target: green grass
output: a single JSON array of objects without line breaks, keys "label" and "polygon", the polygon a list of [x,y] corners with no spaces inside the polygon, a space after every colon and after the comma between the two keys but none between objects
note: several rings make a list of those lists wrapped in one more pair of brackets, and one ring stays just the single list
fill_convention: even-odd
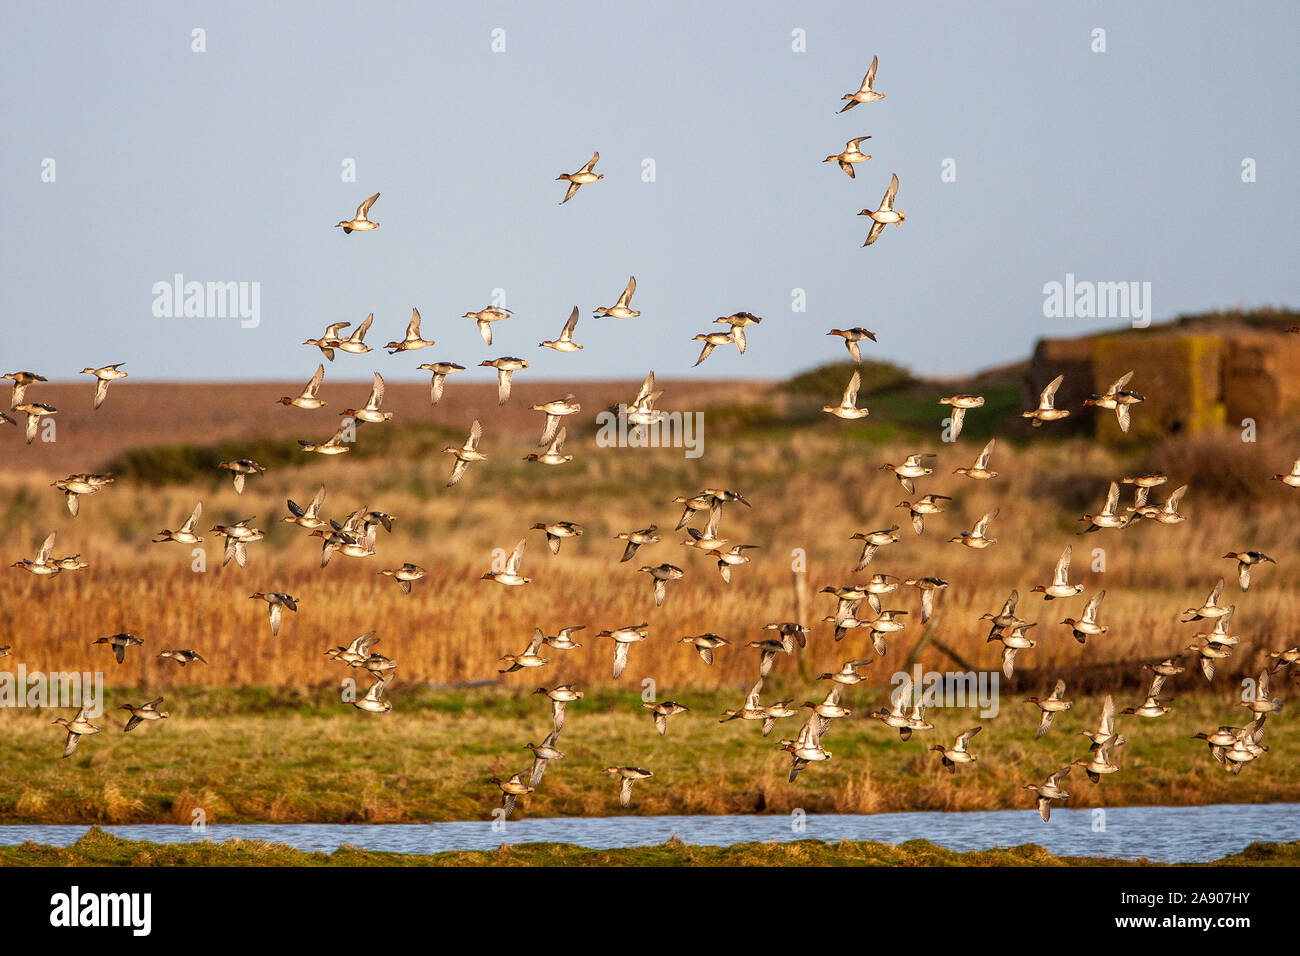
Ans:
[{"label": "green grass", "polygon": [[[190,823],[196,808],[211,822],[418,822],[489,819],[501,795],[486,779],[526,769],[532,760],[523,744],[540,740],[550,728],[549,701],[526,693],[535,683],[523,677],[506,687],[438,690],[394,687],[392,714],[366,715],[341,702],[334,688],[296,690],[173,688],[165,692],[169,720],[122,734],[120,702],[153,696],[142,690],[109,690],[101,734],[84,739],[72,758],[59,759],[63,737],[50,711],[7,708],[0,715],[0,734],[6,741],[5,772],[0,778],[0,823]],[[1040,781],[1087,750],[1078,732],[1096,721],[1101,701],[1080,696],[1042,740],[1033,740],[1037,710],[1006,695],[998,718],[982,722],[974,710],[937,709],[928,714],[937,729],[905,741],[864,714],[885,702],[888,689],[848,691],[854,717],[835,722],[824,741],[835,757],[806,770],[794,785],[787,780],[789,761],[776,742],[797,732],[797,719],[784,720],[768,739],[752,721],[717,722],[721,711],[740,702],[743,688],[722,692],[676,687],[670,696],[692,710],[671,720],[667,737],[658,736],[636,693],[593,692],[570,709],[560,746],[568,756],[552,764],[539,791],[520,802],[527,816],[593,816],[621,814],[837,813],[1031,808],[1022,784]],[[1131,742],[1117,754],[1123,770],[1095,786],[1076,768],[1070,807],[1300,801],[1300,742],[1280,728],[1269,735],[1270,752],[1235,776],[1223,772],[1191,734],[1243,716],[1208,694],[1180,696],[1170,716],[1156,720],[1120,717],[1120,726]],[[971,746],[980,762],[949,776],[929,748],[978,723],[988,724]],[[609,764],[647,766],[656,776],[638,785],[629,811],[618,808],[615,785],[600,771]],[[807,693],[776,677],[770,681],[773,699],[791,695],[800,704]]]},{"label": "green grass", "polygon": [[[149,486],[229,481],[229,473],[218,468],[220,462],[249,458],[269,469],[304,466],[319,461],[318,457],[304,451],[297,440],[250,437],[207,445],[169,444],[138,447],[126,450],[108,463],[102,470],[124,480],[133,480]],[[427,424],[388,424],[381,428],[358,423],[356,441],[347,457],[351,460],[367,460],[400,455],[408,460],[418,460],[436,453],[450,441],[458,444],[464,440],[463,435],[445,427]],[[312,436],[316,441],[325,441],[329,435]]]},{"label": "green grass", "polygon": [[[159,844],[121,839],[94,827],[72,846],[63,848],[31,843],[0,847],[0,866],[56,867],[63,866],[282,866],[305,867],[411,866],[883,866],[1160,866],[1168,864],[1098,858],[1056,856],[1036,845],[959,853],[919,839],[897,845],[862,841],[827,842],[806,840],[783,843],[748,843],[725,847],[689,846],[675,839],[661,845],[599,851],[567,844],[539,843],[506,846],[494,851],[453,851],[427,855],[369,851],[345,846],[331,853],[299,851],[290,847],[258,841],[237,840],[188,844]],[[1300,842],[1287,843],[1253,843],[1240,853],[1206,864],[1178,864],[1201,866],[1300,866]]]}]

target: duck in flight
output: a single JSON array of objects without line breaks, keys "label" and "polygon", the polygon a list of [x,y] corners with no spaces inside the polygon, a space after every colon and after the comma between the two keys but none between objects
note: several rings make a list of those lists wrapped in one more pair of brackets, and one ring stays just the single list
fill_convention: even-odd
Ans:
[{"label": "duck in flight", "polygon": [[576,195],[581,186],[603,179],[605,175],[592,172],[600,157],[599,151],[593,153],[592,158],[576,172],[571,174],[565,173],[558,176],[556,181],[567,181],[569,185],[564,198],[559,204],[564,204]]},{"label": "duck in flight", "polygon": [[1056,393],[1063,381],[1064,375],[1060,374],[1055,378],[1041,391],[1038,407],[1030,411],[1022,412],[1021,417],[1031,419],[1032,427],[1041,427],[1043,423],[1061,420],[1071,415],[1069,410],[1054,408],[1054,398]]},{"label": "duck in flight", "polygon": [[605,316],[623,319],[638,317],[642,314],[638,311],[631,309],[631,299],[637,288],[635,276],[631,276],[624,290],[613,307],[597,307],[593,313],[597,316]]},{"label": "duck in flight", "polygon": [[856,407],[857,396],[861,383],[861,376],[859,371],[855,370],[839,404],[823,406],[823,411],[836,417],[847,420],[860,419],[869,415],[868,409]]},{"label": "duck in flight", "polygon": [[87,715],[88,707],[83,705],[77,712],[71,720],[63,717],[56,718],[52,723],[63,726],[67,732],[62,758],[67,758],[77,749],[81,736],[99,734],[100,728],[92,723]]},{"label": "duck in flight", "polygon": [[380,224],[369,219],[368,212],[381,194],[377,192],[360,204],[353,219],[338,222],[335,227],[341,227],[346,235],[354,231],[369,231],[377,228]]},{"label": "duck in flight", "polygon": [[478,330],[485,343],[490,346],[493,340],[492,323],[506,319],[513,314],[511,310],[494,306],[488,306],[477,312],[466,312],[462,318],[471,318],[475,319]]},{"label": "duck in flight", "polygon": [[450,362],[423,363],[418,368],[432,373],[430,394],[431,404],[436,405],[441,398],[443,393],[445,380],[448,375],[464,370],[464,366]]},{"label": "duck in flight", "polygon": [[322,364],[318,364],[317,370],[298,396],[284,396],[277,399],[277,403],[288,406],[292,406],[304,409],[316,409],[322,407],[327,403],[317,397],[318,390],[323,381],[324,370]]},{"label": "duck in flight", "polygon": [[841,153],[828,156],[823,162],[837,162],[839,166],[849,178],[856,178],[853,165],[867,161],[872,158],[870,154],[864,154],[860,149],[860,144],[871,137],[866,135],[848,141]]},{"label": "duck in flight", "polygon": [[877,101],[885,98],[885,94],[874,91],[873,86],[878,64],[878,57],[874,56],[871,64],[863,79],[859,89],[855,92],[845,94],[841,99],[847,103],[838,112],[842,113],[853,108],[860,103],[867,103]]},{"label": "duck in flight", "polygon": [[329,325],[320,338],[314,339],[310,338],[304,341],[303,345],[310,345],[318,347],[328,361],[334,362],[334,351],[342,342],[340,335],[342,329],[352,326],[350,322],[340,322]]},{"label": "duck in flight", "polygon": [[906,219],[905,211],[900,209],[894,210],[894,204],[899,186],[899,181],[897,175],[893,174],[889,185],[877,210],[863,209],[857,214],[867,216],[872,220],[873,224],[863,245],[864,247],[872,244],[881,236],[887,224],[901,225]]},{"label": "duck in flight", "polygon": [[539,343],[539,347],[546,347],[561,352],[571,352],[583,349],[582,345],[574,342],[573,335],[580,316],[579,308],[575,304],[558,338],[554,340],[547,340]]},{"label": "duck in flight", "polygon": [[833,329],[825,334],[839,336],[844,339],[846,347],[855,362],[860,364],[862,360],[859,344],[862,340],[877,341],[876,334],[860,326],[848,329]]},{"label": "duck in flight", "polygon": [[127,378],[129,374],[120,370],[120,366],[126,363],[118,363],[98,368],[88,367],[83,369],[81,374],[89,374],[96,377],[96,389],[93,401],[93,409],[99,409],[105,401],[110,382]]},{"label": "duck in flight", "polygon": [[477,450],[482,434],[482,425],[476,418],[472,424],[464,445],[460,447],[448,446],[443,449],[443,453],[452,453],[456,458],[447,486],[456,485],[462,479],[469,463],[487,460],[486,456]]},{"label": "duck in flight", "polygon": [[430,347],[437,343],[433,340],[424,340],[421,333],[421,317],[417,308],[413,308],[411,317],[408,323],[405,336],[402,340],[389,342],[385,347],[390,350],[389,354],[395,354],[399,352],[417,350]]}]

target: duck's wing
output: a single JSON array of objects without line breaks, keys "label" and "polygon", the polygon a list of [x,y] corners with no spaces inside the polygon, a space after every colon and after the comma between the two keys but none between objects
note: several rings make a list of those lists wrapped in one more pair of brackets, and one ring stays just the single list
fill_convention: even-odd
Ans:
[{"label": "duck's wing", "polygon": [[[1150,489],[1146,487],[1139,486],[1135,489],[1134,496],[1134,503],[1131,510],[1135,512],[1140,509],[1146,506]],[[1123,408],[1128,406],[1119,406]]]},{"label": "duck's wing", "polygon": [[1163,689],[1166,679],[1164,675],[1158,674],[1154,676],[1147,694],[1147,701],[1157,701]]},{"label": "duck's wing", "polygon": [[615,642],[614,649],[613,676],[616,679],[620,677],[624,670],[627,662],[630,644]]},{"label": "duck's wing", "polygon": [[892,174],[890,185],[883,197],[880,209],[882,211],[892,211],[894,203],[899,186],[899,181],[896,174]]},{"label": "duck's wing", "polygon": [[1109,395],[1124,389],[1135,373],[1131,370],[1122,376],[1113,383],[1108,390]]},{"label": "duck's wing", "polygon": [[511,574],[518,574],[523,555],[526,548],[527,538],[520,540],[508,558],[506,564],[506,571]]},{"label": "duck's wing", "polygon": [[1066,682],[1062,679],[1058,679],[1048,699],[1059,700],[1063,700],[1066,687]]},{"label": "duck's wing", "polygon": [[385,392],[385,383],[380,373],[376,372],[374,374],[372,389],[369,395],[366,407],[376,411],[382,403]]},{"label": "duck's wing", "polygon": [[1119,494],[1119,487],[1118,483],[1112,481],[1109,486],[1108,493],[1102,513],[1104,515],[1114,515],[1118,506]]},{"label": "duck's wing", "polygon": [[105,379],[97,379],[96,384],[96,389],[93,404],[93,409],[98,409],[103,403],[106,398],[109,382]]},{"label": "duck's wing", "polygon": [[1017,606],[1019,598],[1018,590],[1013,590],[1010,594],[1003,606],[1001,611],[1000,616],[1013,616]]},{"label": "duck's wing", "polygon": [[908,673],[901,684],[896,689],[891,698],[892,713],[900,716],[910,703],[913,695],[913,682],[911,677]]},{"label": "duck's wing", "polygon": [[576,327],[579,317],[579,308],[575,305],[568,319],[562,329],[560,336],[560,341],[567,341],[572,342],[572,337]]},{"label": "duck's wing", "polygon": [[1054,408],[1054,397],[1056,393],[1063,381],[1063,374],[1060,374],[1047,385],[1043,390],[1040,397],[1039,410],[1049,410]]},{"label": "duck's wing", "polygon": [[456,484],[461,480],[466,470],[468,464],[465,460],[457,458],[454,463],[452,471],[447,484],[449,486]]},{"label": "duck's wing", "polygon": [[352,340],[359,343],[363,341],[365,335],[373,322],[374,314],[370,313],[367,317],[354,331],[351,337]]},{"label": "duck's wing", "polygon": [[852,139],[846,142],[845,152],[851,150],[858,151],[861,143],[873,137],[868,135]]},{"label": "duck's wing", "polygon": [[323,380],[323,376],[324,372],[323,363],[319,363],[316,371],[303,390],[299,397],[309,399],[315,398],[317,392]]},{"label": "duck's wing", "polygon": [[630,802],[633,784],[633,778],[629,777],[621,777],[619,801],[620,806],[628,806]]},{"label": "duck's wing", "polygon": [[1035,735],[1035,739],[1039,739],[1047,733],[1052,723],[1054,716],[1054,712],[1045,710],[1041,712],[1038,729]]},{"label": "duck's wing", "polygon": [[579,170],[579,174],[586,173],[591,173],[599,160],[600,156],[599,152],[597,151],[593,153],[592,158]]},{"label": "duck's wing", "polygon": [[202,502],[199,501],[190,515],[183,524],[180,530],[181,533],[192,533],[202,513]]},{"label": "duck's wing", "polygon": [[838,683],[833,683],[830,691],[823,702],[825,706],[838,706],[841,699],[842,685]]},{"label": "duck's wing", "polygon": [[975,463],[975,469],[987,469],[990,461],[992,452],[996,443],[996,439],[990,439],[980,454]]},{"label": "duck's wing", "polygon": [[560,455],[565,442],[567,433],[565,427],[560,427],[547,449],[547,454],[551,454]]},{"label": "duck's wing", "polygon": [[1170,514],[1176,513],[1181,501],[1189,486],[1185,484],[1172,492],[1166,502],[1164,508],[1165,513]]},{"label": "duck's wing", "polygon": [[578,191],[581,185],[580,183],[571,181],[568,185],[565,196],[561,201],[561,204],[567,203]]},{"label": "duck's wing", "polygon": [[952,435],[954,440],[959,436],[964,422],[965,408],[958,406],[953,409],[951,416]]},{"label": "duck's wing", "polygon": [[999,507],[981,517],[972,530],[972,536],[977,537],[985,537],[988,528],[992,520],[996,518],[1000,511]]},{"label": "duck's wing", "polygon": [[1053,581],[1053,585],[1064,585],[1068,584],[1068,576],[1072,555],[1072,545],[1067,545],[1056,565],[1054,570]]},{"label": "duck's wing", "polygon": [[528,779],[528,786],[535,789],[540,783],[545,772],[548,761],[547,759],[535,756]]},{"label": "duck's wing", "polygon": [[408,324],[405,336],[405,340],[420,340],[422,337],[420,328],[421,322],[421,317],[417,308],[413,308],[411,317]]},{"label": "duck's wing", "polygon": [[982,725],[968,729],[956,738],[954,749],[960,751],[966,751],[968,745],[971,739],[982,730]]},{"label": "duck's wing", "polygon": [[1082,620],[1088,623],[1096,623],[1097,614],[1100,603],[1105,597],[1106,591],[1102,589],[1088,601],[1084,609]]},{"label": "duck's wing", "polygon": [[855,370],[845,391],[842,402],[844,407],[855,407],[858,393],[861,383],[861,376],[859,371]]},{"label": "duck's wing", "polygon": [[761,675],[749,691],[747,695],[744,707],[746,709],[755,709],[759,707],[759,699],[764,683],[764,679]]},{"label": "duck's wing", "polygon": [[1223,592],[1225,584],[1224,579],[1220,578],[1205,603],[1210,606],[1217,606]]},{"label": "duck's wing", "polygon": [[502,405],[507,402],[511,394],[512,378],[512,370],[508,369],[498,369],[498,404]]},{"label": "duck's wing", "polygon": [[[874,243],[884,231],[885,223],[874,222],[865,241],[864,245],[868,246]],[[850,351],[856,351],[856,343],[850,343]],[[856,360],[860,361],[859,357],[855,356]]]},{"label": "duck's wing", "polygon": [[339,322],[327,326],[322,338],[328,341],[337,339],[342,329],[352,326],[350,322]]},{"label": "duck's wing", "polygon": [[1114,730],[1115,707],[1112,695],[1107,695],[1103,704],[1102,714],[1098,728],[1098,734],[1105,737],[1113,736]]},{"label": "duck's wing", "polygon": [[476,450],[482,435],[482,429],[481,422],[475,419],[472,423],[466,442],[463,448],[466,451],[472,451]]},{"label": "duck's wing", "polygon": [[[1125,403],[1121,403],[1116,405],[1116,412],[1117,420],[1122,432],[1127,433],[1129,430],[1131,422],[1130,415],[1130,405]],[[1144,491],[1147,489],[1140,489]]]},{"label": "duck's wing", "polygon": [[35,562],[37,564],[43,565],[48,563],[51,557],[52,551],[56,538],[56,532],[51,532],[47,537],[42,544]]},{"label": "duck's wing", "polygon": [[310,503],[306,513],[314,516],[318,514],[324,500],[326,492],[326,487],[322,484]]},{"label": "duck's wing", "polygon": [[631,298],[636,289],[636,281],[635,276],[631,276],[624,291],[620,296],[615,307],[629,307]]},{"label": "duck's wing", "polygon": [[552,734],[557,735],[563,729],[565,718],[566,701],[560,700],[552,700],[553,729]]},{"label": "duck's wing", "polygon": [[535,632],[525,652],[525,655],[536,656],[539,652],[545,639],[545,635],[541,628],[535,628]]},{"label": "duck's wing", "polygon": [[367,220],[368,212],[380,195],[380,193],[376,193],[367,199],[358,207],[355,218],[361,220]]},{"label": "duck's wing", "polygon": [[871,91],[876,73],[878,64],[878,57],[873,57],[872,63],[864,77],[860,88],[860,92]]},{"label": "duck's wing", "polygon": [[431,379],[431,388],[430,390],[431,404],[435,404],[441,399],[443,392],[446,375],[438,372],[433,372]]},{"label": "duck's wing", "polygon": [[[640,406],[644,402],[654,389],[654,372],[650,371],[642,384],[634,401],[634,405]],[[570,322],[574,321],[571,317]]]},{"label": "duck's wing", "polygon": [[719,530],[722,511],[721,504],[715,499],[709,510],[709,517],[704,534],[705,537],[710,540],[716,540]]}]

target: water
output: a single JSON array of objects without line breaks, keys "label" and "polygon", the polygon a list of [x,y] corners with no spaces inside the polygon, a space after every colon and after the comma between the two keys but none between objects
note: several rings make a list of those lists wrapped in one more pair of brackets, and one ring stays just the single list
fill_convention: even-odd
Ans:
[{"label": "water", "polygon": [[[1192,807],[1135,807],[1104,810],[1104,829],[1098,829],[1095,809],[1053,809],[1050,823],[1043,823],[1033,810],[961,812],[915,812],[863,815],[809,814],[801,832],[794,829],[791,816],[776,815],[544,818],[508,822],[503,832],[486,821],[383,825],[297,824],[215,824],[202,833],[184,825],[106,826],[104,830],[125,839],[172,844],[238,838],[284,844],[305,851],[332,851],[345,844],[368,850],[410,853],[495,849],[502,843],[559,842],[600,849],[662,844],[674,835],[687,844],[724,846],[738,843],[816,839],[833,842],[842,839],[895,843],[922,838],[958,852],[1035,843],[1058,855],[1136,859],[1143,857],[1160,862],[1205,862],[1238,852],[1254,841],[1288,842],[1300,839],[1300,804],[1240,804]],[[87,831],[86,826],[0,826],[0,844],[13,845],[28,841],[59,846],[71,845]]]}]

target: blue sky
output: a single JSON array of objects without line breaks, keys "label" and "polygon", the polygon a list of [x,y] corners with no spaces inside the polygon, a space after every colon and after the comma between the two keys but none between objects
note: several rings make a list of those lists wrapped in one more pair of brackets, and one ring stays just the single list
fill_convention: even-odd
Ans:
[{"label": "blue sky", "polygon": [[[880,338],[867,352],[926,373],[959,373],[1025,356],[1037,337],[1115,325],[1113,321],[1043,317],[1043,283],[1065,279],[1151,282],[1155,320],[1209,308],[1300,303],[1294,233],[1300,129],[1295,122],[1297,4],[949,3],[742,3],[596,6],[513,2],[481,5],[373,4],[6,4],[0,34],[0,83],[7,108],[0,162],[7,203],[0,235],[0,364],[70,380],[83,366],[122,361],[137,380],[306,379],[320,356],[300,343],[333,322],[376,316],[371,345],[399,338],[414,305],[436,347],[403,356],[340,356],[327,376],[417,381],[420,361],[478,362],[506,354],[529,358],[535,378],[743,377],[774,378],[847,355],[827,328],[866,325]],[[236,319],[154,317],[152,287],[179,272],[188,280],[260,283],[260,325],[245,330]],[[742,308],[764,316],[744,356],[720,348],[696,371],[694,335]],[[909,219],[864,250],[867,220],[856,212],[877,205],[893,172]],[[463,314],[486,305],[497,288],[515,314],[486,347]],[[605,177],[563,206],[558,173],[577,170],[597,148]],[[856,88],[874,54],[884,100],[837,115],[841,95]],[[872,158],[852,181],[821,159],[862,134]],[[593,319],[592,309],[614,302],[630,274],[637,275],[639,320]],[[577,303],[584,351],[566,356],[541,349]],[[376,190],[376,232],[346,236],[332,226]],[[206,31],[206,53],[191,52],[193,28]],[[1257,182],[1241,182],[1244,158],[1256,161]],[[356,160],[357,182],[341,181],[344,159]],[[791,311],[793,289],[806,290],[806,312]],[[1092,52],[1094,28],[1105,29],[1106,53]],[[956,182],[940,181],[944,160],[955,161]],[[55,159],[55,182],[41,181],[45,159]],[[806,53],[791,50],[794,30],[806,35]],[[504,30],[505,52],[491,51],[495,29]],[[655,181],[643,182],[644,160],[654,160]]]}]

